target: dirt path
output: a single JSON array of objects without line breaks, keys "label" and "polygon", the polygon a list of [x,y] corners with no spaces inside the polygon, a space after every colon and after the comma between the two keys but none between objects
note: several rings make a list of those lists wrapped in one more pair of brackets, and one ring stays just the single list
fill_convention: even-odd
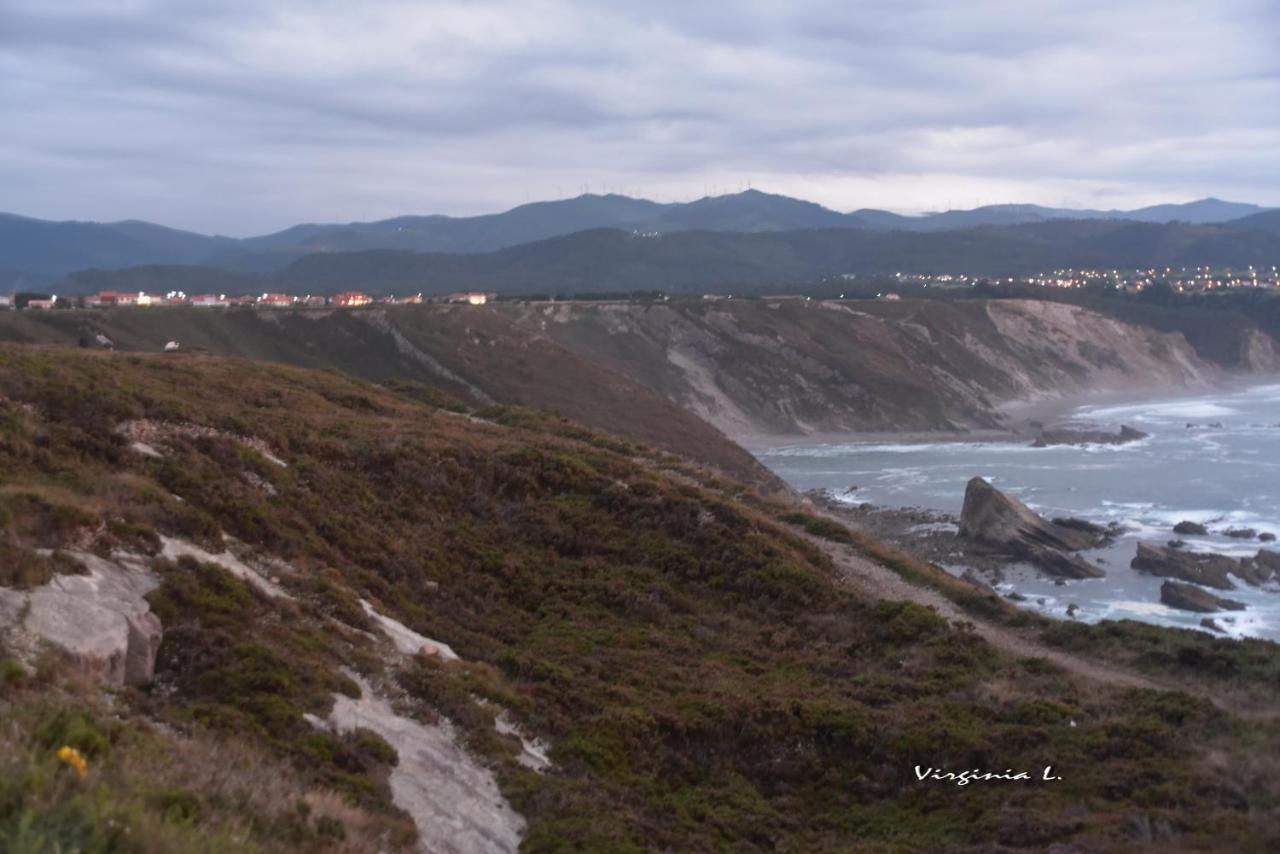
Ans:
[{"label": "dirt path", "polygon": [[1089,661],[1025,638],[1010,630],[983,620],[965,611],[935,590],[911,584],[892,570],[856,553],[851,547],[829,541],[810,535],[803,535],[832,559],[842,580],[859,591],[878,599],[904,600],[932,608],[951,623],[965,622],[973,626],[975,632],[994,647],[1013,656],[1044,658],[1067,671],[1083,677],[1116,686],[1165,690],[1172,688],[1139,674]]}]

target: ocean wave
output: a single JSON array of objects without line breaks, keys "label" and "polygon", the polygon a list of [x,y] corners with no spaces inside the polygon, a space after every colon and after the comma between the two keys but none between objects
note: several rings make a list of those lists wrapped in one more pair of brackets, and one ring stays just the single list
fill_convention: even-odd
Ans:
[{"label": "ocean wave", "polygon": [[1210,418],[1219,418],[1239,414],[1238,409],[1215,402],[1215,399],[1204,398],[1198,399],[1098,407],[1086,407],[1076,411],[1077,417],[1101,420],[1187,419]]}]

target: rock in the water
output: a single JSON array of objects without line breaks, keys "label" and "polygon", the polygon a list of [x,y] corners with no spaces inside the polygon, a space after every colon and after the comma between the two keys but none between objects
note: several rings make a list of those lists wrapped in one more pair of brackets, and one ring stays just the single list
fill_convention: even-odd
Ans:
[{"label": "rock in the water", "polygon": [[1240,563],[1224,555],[1202,554],[1168,548],[1148,543],[1139,543],[1136,556],[1131,562],[1131,568],[1153,575],[1172,578],[1222,590],[1236,589],[1229,578],[1230,574],[1241,574]]},{"label": "rock in the water", "polygon": [[1225,536],[1238,539],[1254,539],[1259,535],[1255,528],[1233,528],[1224,531]]},{"label": "rock in the water", "polygon": [[1183,520],[1176,524],[1173,528],[1173,532],[1180,535],[1186,535],[1203,536],[1208,534],[1208,529],[1203,525],[1195,522]]},{"label": "rock in the water", "polygon": [[1276,534],[1269,532],[1263,532],[1258,535],[1258,540],[1264,542],[1273,542],[1277,540]]},{"label": "rock in the water", "polygon": [[1254,585],[1260,585],[1273,578],[1280,578],[1280,553],[1264,549],[1260,549],[1255,557],[1241,559],[1239,575],[1247,582]]},{"label": "rock in the water", "polygon": [[984,479],[975,476],[967,485],[959,527],[959,535],[980,550],[1032,563],[1051,575],[1073,578],[1103,577],[1106,573],[1070,552],[1095,546],[1105,541],[1106,529],[1084,523],[1080,525],[1063,525],[1045,520],[1020,501],[999,491]]},{"label": "rock in the water", "polygon": [[1218,633],[1225,633],[1225,630],[1212,618],[1207,617],[1201,619],[1200,626]]},{"label": "rock in the water", "polygon": [[10,645],[21,646],[23,638],[51,644],[67,653],[89,676],[115,686],[150,683],[163,628],[144,597],[158,584],[158,579],[138,558],[118,554],[109,560],[89,553],[69,553],[88,569],[85,575],[57,575],[44,585],[25,592],[0,588],[0,632],[8,633]]},{"label": "rock in the water", "polygon": [[1204,613],[1213,613],[1224,610],[1242,610],[1246,607],[1244,603],[1215,596],[1194,585],[1173,581],[1166,581],[1161,585],[1160,600],[1163,604],[1176,609]]},{"label": "rock in the water", "polygon": [[1109,433],[1098,430],[1080,430],[1064,428],[1042,431],[1031,446],[1039,448],[1060,445],[1104,444],[1111,445],[1122,444],[1147,438],[1149,434],[1123,425],[1118,433]]}]

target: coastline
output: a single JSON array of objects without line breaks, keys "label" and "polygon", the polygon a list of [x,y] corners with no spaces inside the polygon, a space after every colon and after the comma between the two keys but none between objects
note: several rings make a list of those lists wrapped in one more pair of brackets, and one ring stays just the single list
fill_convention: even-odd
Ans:
[{"label": "coastline", "polygon": [[1196,398],[1207,394],[1239,392],[1246,389],[1280,384],[1280,375],[1259,375],[1236,376],[1193,387],[1180,386],[1158,388],[1115,387],[1063,394],[1011,399],[998,404],[995,409],[1007,422],[1007,427],[948,430],[902,430],[817,432],[804,434],[734,433],[727,437],[753,454],[782,447],[800,447],[842,444],[901,444],[1013,442],[1033,439],[1038,431],[1031,426],[1031,421],[1050,426],[1065,424],[1076,410],[1085,407],[1128,405]]}]

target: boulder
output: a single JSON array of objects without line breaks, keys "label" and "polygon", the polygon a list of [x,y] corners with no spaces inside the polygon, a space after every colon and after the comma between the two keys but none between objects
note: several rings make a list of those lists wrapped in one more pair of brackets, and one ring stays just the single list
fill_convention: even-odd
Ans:
[{"label": "boulder", "polygon": [[1207,617],[1202,618],[1199,625],[1204,628],[1208,629],[1217,633],[1225,633],[1225,630],[1212,618]]},{"label": "boulder", "polygon": [[1109,433],[1098,430],[1082,430],[1063,428],[1042,431],[1032,444],[1032,447],[1042,448],[1057,445],[1105,444],[1110,445],[1123,444],[1147,438],[1149,434],[1123,425],[1118,433]]},{"label": "boulder", "polygon": [[1203,525],[1195,522],[1183,520],[1176,524],[1173,528],[1173,532],[1180,535],[1184,535],[1204,536],[1208,534],[1208,529]]},{"label": "boulder", "polygon": [[1163,604],[1176,609],[1202,613],[1214,613],[1224,610],[1243,610],[1246,606],[1240,602],[1215,596],[1199,587],[1174,581],[1166,581],[1161,585],[1160,600]]},{"label": "boulder", "polygon": [[141,559],[120,555],[107,559],[88,553],[75,552],[70,554],[87,568],[86,575],[58,575],[42,586],[24,591],[0,588],[0,632],[10,647],[32,651],[41,643],[61,649],[88,677],[116,686],[150,683],[154,673],[154,665],[162,634],[162,626],[144,598],[159,582]]},{"label": "boulder", "polygon": [[1264,542],[1273,542],[1277,540],[1276,534],[1269,532],[1263,532],[1258,535],[1258,540]]},{"label": "boulder", "polygon": [[1183,550],[1176,550],[1148,543],[1138,543],[1136,556],[1130,564],[1133,569],[1153,575],[1178,579],[1184,581],[1224,590],[1236,589],[1229,578],[1230,574],[1241,575],[1240,563],[1226,556],[1190,552]]},{"label": "boulder", "polygon": [[1255,528],[1233,528],[1224,531],[1224,535],[1231,538],[1242,539],[1254,539],[1259,535]]},{"label": "boulder", "polygon": [[1106,573],[1070,552],[1095,546],[1106,540],[1106,529],[1088,523],[1060,524],[1045,520],[1017,499],[1004,494],[980,477],[974,477],[967,485],[959,526],[959,536],[968,541],[974,549],[1032,563],[1051,575],[1073,578],[1101,577]]},{"label": "boulder", "polygon": [[1240,560],[1240,577],[1252,585],[1260,585],[1274,578],[1280,578],[1280,553],[1264,549],[1260,549],[1255,557]]}]

